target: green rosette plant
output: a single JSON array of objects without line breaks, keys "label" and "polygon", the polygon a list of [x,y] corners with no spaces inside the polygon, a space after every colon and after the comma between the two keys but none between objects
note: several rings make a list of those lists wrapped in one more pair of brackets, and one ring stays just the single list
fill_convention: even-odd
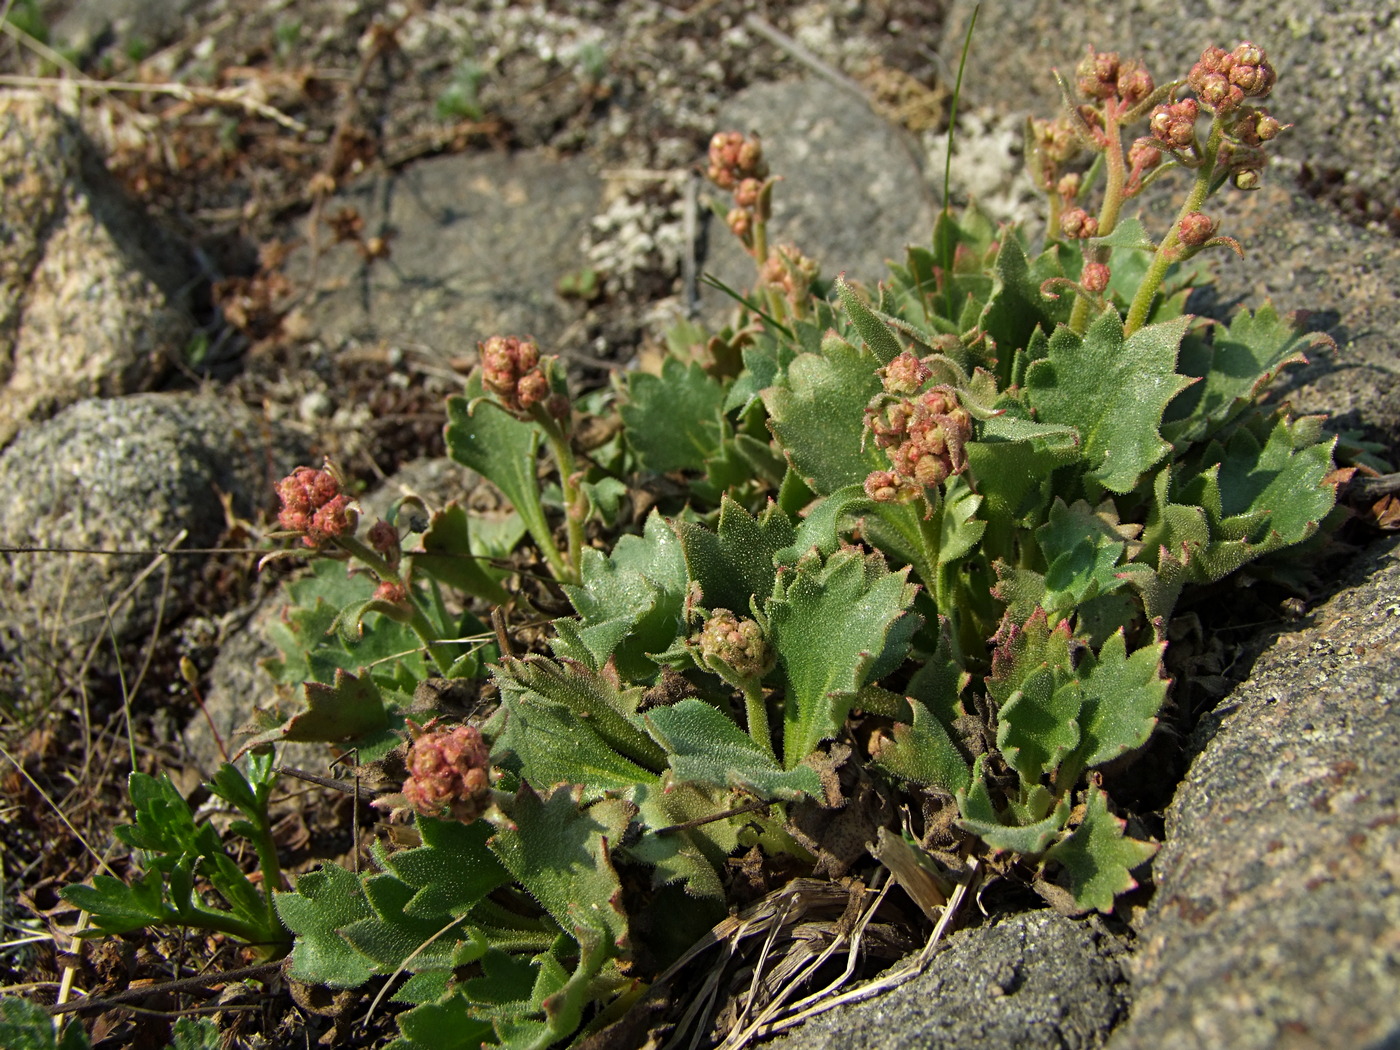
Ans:
[{"label": "green rosette plant", "polygon": [[[1028,165],[1049,200],[1049,238],[1036,248],[1024,230],[949,211],[875,290],[820,276],[794,245],[769,246],[773,179],[756,138],[724,132],[712,140],[707,175],[731,200],[715,209],[755,259],[756,284],[723,332],[678,328],[658,369],[621,376],[611,389],[572,399],[559,364],[529,340],[496,336],[481,345],[481,368],[448,407],[449,454],[494,483],[514,507],[512,524],[485,529],[454,503],[434,513],[408,502],[360,538],[356,511],[334,471],[303,468],[280,485],[283,529],[322,557],[276,632],[286,704],[258,715],[249,746],[322,739],[366,759],[397,753],[402,785],[376,804],[413,822],[412,846],[376,845],[368,874],[328,863],[275,895],[276,915],[293,937],[290,976],[340,989],[387,977],[401,1011],[395,1050],[492,1045],[542,1049],[598,1031],[641,997],[656,969],[726,913],[734,855],[747,849],[787,871],[820,868],[823,850],[794,816],[845,805],[840,768],[861,767],[966,854],[1005,858],[1062,890],[1065,907],[1109,912],[1157,846],[1129,835],[1097,771],[1147,743],[1172,686],[1162,667],[1169,621],[1180,596],[1316,535],[1333,512],[1340,472],[1321,422],[1267,401],[1268,385],[1316,340],[1268,305],[1213,325],[1184,312],[1206,249],[1240,249],[1203,210],[1217,190],[1257,186],[1267,145],[1284,127],[1258,105],[1275,83],[1264,51],[1208,48],[1185,80],[1157,86],[1142,64],[1091,51],[1063,86],[1063,116],[1028,125]],[[1173,169],[1184,174],[1188,191],[1166,234],[1155,240],[1123,206]],[[497,700],[467,719],[425,699],[445,679]]]}]

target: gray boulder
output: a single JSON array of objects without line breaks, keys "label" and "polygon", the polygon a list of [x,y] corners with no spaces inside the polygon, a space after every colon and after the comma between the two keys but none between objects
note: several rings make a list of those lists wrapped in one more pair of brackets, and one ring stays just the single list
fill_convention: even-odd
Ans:
[{"label": "gray boulder", "polygon": [[870,1050],[1085,1050],[1101,1046],[1126,1009],[1126,984],[1118,959],[1122,950],[1115,939],[1095,924],[1076,922],[1046,910],[1009,916],[986,926],[954,933],[945,949],[934,957],[925,973],[877,1000],[827,1013],[768,1045],[785,1050],[842,1050],[858,1046]]},{"label": "gray boulder", "polygon": [[[845,271],[850,278],[874,283],[886,275],[886,260],[903,261],[905,246],[929,241],[935,214],[934,199],[923,179],[920,145],[852,94],[821,79],[756,84],[727,101],[716,120],[716,129],[760,133],[771,172],[782,177],[774,190],[774,214],[769,226],[770,245],[791,242],[819,263],[826,278]],[[755,279],[754,262],[721,222],[709,222],[708,251],[700,266],[737,290],[749,290]],[[728,320],[734,301],[713,288],[701,287],[702,313],[711,324]],[[728,196],[708,186],[706,192],[728,205]]]},{"label": "gray boulder", "polygon": [[298,282],[315,276],[312,299],[304,315],[321,340],[333,346],[352,341],[411,344],[445,359],[475,354],[477,342],[496,334],[533,335],[546,349],[565,329],[571,312],[554,291],[559,279],[583,266],[582,237],[601,203],[601,183],[585,161],[526,154],[463,154],[422,161],[400,174],[366,177],[326,204],[323,214],[329,218],[351,207],[365,220],[364,237],[388,234],[389,257],[367,263],[352,243],[332,244],[329,230],[318,233],[322,254],[314,267],[306,249],[289,260],[288,271]]},{"label": "gray boulder", "polygon": [[1400,751],[1400,539],[1377,544],[1357,565],[1342,591],[1314,612],[1307,627],[1281,635],[1256,663],[1249,678],[1198,730],[1195,743],[1203,746],[1167,813],[1167,843],[1154,863],[1157,890],[1143,922],[1132,965],[1133,1003],[1131,1018],[1110,1044],[1111,1050],[1306,1047],[1346,1050],[1400,1046]]},{"label": "gray boulder", "polygon": [[[154,553],[184,535],[183,548],[204,548],[216,545],[227,524],[221,497],[228,497],[235,513],[247,517],[270,502],[273,484],[296,464],[302,452],[245,405],[212,395],[142,394],[129,397],[78,402],[49,421],[26,428],[0,456],[0,483],[8,497],[0,506],[0,543],[7,547],[78,548],[82,553],[8,553],[0,567],[0,590],[8,596],[0,616],[0,638],[20,665],[50,656],[67,658],[108,637],[108,629],[122,643],[150,632],[162,600],[166,625],[187,609],[201,558],[176,554],[164,560]],[[131,552],[119,554],[90,553],[109,550]]]},{"label": "gray boulder", "polygon": [[0,93],[0,168],[5,186],[0,198],[0,448],[27,422],[44,419],[82,397],[120,395],[152,387],[170,361],[188,347],[193,331],[186,303],[190,273],[179,250],[120,193],[76,123],[40,94]]}]

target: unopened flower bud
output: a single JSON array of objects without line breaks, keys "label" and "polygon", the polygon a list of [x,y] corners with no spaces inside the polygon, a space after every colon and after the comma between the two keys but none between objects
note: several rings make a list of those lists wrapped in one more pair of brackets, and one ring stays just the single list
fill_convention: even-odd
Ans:
[{"label": "unopened flower bud", "polygon": [[1096,236],[1098,231],[1098,220],[1081,208],[1074,208],[1064,212],[1061,217],[1061,230],[1064,235],[1073,239],[1084,239]]},{"label": "unopened flower bud", "polygon": [[1230,55],[1232,62],[1227,72],[1231,84],[1237,86],[1245,96],[1259,98],[1267,96],[1276,82],[1276,72],[1268,60],[1263,49],[1249,42],[1242,42]]},{"label": "unopened flower bud", "polygon": [[1120,61],[1118,54],[1110,52],[1100,53],[1090,48],[1088,54],[1080,62],[1076,68],[1076,86],[1083,97],[1092,100],[1103,100],[1113,95],[1117,89],[1116,83],[1119,71]]},{"label": "unopened flower bud", "polygon": [[753,214],[750,210],[742,208],[732,208],[726,216],[726,222],[731,231],[741,239],[747,239],[752,231]]},{"label": "unopened flower bud", "polygon": [[374,600],[380,601],[395,605],[401,605],[406,603],[408,599],[408,591],[403,583],[392,581],[383,581],[378,586],[373,596]]},{"label": "unopened flower bud", "polygon": [[1140,174],[1155,169],[1162,161],[1162,150],[1154,144],[1153,140],[1146,138],[1141,138],[1134,141],[1128,152],[1127,159],[1131,170]]},{"label": "unopened flower bud", "polygon": [[1185,245],[1192,247],[1197,247],[1206,243],[1215,232],[1216,225],[1206,214],[1199,212],[1191,212],[1181,219],[1178,229],[1178,235],[1181,242]]},{"label": "unopened flower bud", "polygon": [[775,665],[776,655],[765,639],[762,628],[755,620],[737,616],[728,609],[717,609],[712,612],[695,641],[705,663],[717,662],[731,670],[738,678],[751,681],[760,678]]},{"label": "unopened flower bud", "polygon": [[1189,148],[1195,141],[1194,125],[1199,113],[1199,107],[1196,101],[1188,98],[1175,103],[1157,105],[1149,118],[1149,125],[1154,137],[1168,148],[1179,150]]},{"label": "unopened flower bud", "polygon": [[368,530],[366,537],[371,547],[378,553],[386,555],[399,550],[400,542],[397,530],[387,520],[379,519]]},{"label": "unopened flower bud", "polygon": [[1095,294],[1100,294],[1107,289],[1111,275],[1109,267],[1104,263],[1092,262],[1085,265],[1081,275],[1081,283],[1085,290]]},{"label": "unopened flower bud", "polygon": [[1078,194],[1082,183],[1082,179],[1079,173],[1072,172],[1064,175],[1058,180],[1055,189],[1056,193],[1067,201],[1075,198]]},{"label": "unopened flower bud", "polygon": [[1255,133],[1261,142],[1272,141],[1286,126],[1268,113],[1262,113],[1255,124]]},{"label": "unopened flower bud", "polygon": [[1221,74],[1211,73],[1203,77],[1197,95],[1202,105],[1219,114],[1229,114],[1238,108],[1243,102],[1245,94],[1240,87],[1230,82],[1228,78]]},{"label": "unopened flower bud", "polygon": [[1142,63],[1135,60],[1129,60],[1121,64],[1117,72],[1116,91],[1121,100],[1129,106],[1134,105],[1152,93],[1156,86],[1151,75]]},{"label": "unopened flower bud", "polygon": [[902,486],[899,476],[891,471],[873,471],[866,477],[863,488],[866,494],[871,500],[881,503],[894,502],[902,496]]},{"label": "unopened flower bud", "polygon": [[916,393],[932,374],[928,366],[912,353],[906,351],[896,356],[887,366],[879,370],[885,390],[890,394],[909,395]]},{"label": "unopened flower bud", "polygon": [[751,209],[757,205],[763,186],[762,180],[754,178],[744,178],[736,187],[734,193],[734,201],[737,206],[742,208]]},{"label": "unopened flower bud", "polygon": [[551,390],[549,382],[543,374],[535,369],[520,378],[516,388],[516,396],[521,408],[526,409],[546,399],[550,394]]},{"label": "unopened flower bud", "polygon": [[416,812],[425,816],[455,820],[471,824],[490,806],[489,754],[480,731],[475,726],[463,725],[435,730],[430,728],[418,735],[411,746],[406,759],[409,776],[403,787],[403,795]]},{"label": "unopened flower bud", "polygon": [[1232,176],[1233,185],[1240,190],[1251,191],[1258,189],[1262,182],[1262,177],[1260,171],[1253,169],[1246,169],[1235,172]]}]

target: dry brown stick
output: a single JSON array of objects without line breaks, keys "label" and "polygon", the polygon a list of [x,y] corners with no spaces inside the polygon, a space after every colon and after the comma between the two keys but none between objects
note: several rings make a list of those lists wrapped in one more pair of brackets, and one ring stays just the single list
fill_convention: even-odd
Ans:
[{"label": "dry brown stick", "polygon": [[126,1003],[153,995],[206,987],[218,983],[225,983],[273,974],[282,967],[282,963],[279,961],[248,966],[233,970],[178,979],[140,987],[101,997],[88,997],[68,1003],[47,1008],[51,1015],[105,1008]]}]

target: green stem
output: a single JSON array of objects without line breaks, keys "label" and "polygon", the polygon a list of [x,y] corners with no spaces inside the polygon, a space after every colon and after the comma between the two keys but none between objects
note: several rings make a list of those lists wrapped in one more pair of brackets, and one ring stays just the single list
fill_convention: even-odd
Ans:
[{"label": "green stem", "polygon": [[[580,561],[584,540],[584,518],[586,514],[586,500],[576,481],[577,463],[568,436],[554,419],[541,410],[538,418],[549,445],[559,473],[565,514],[567,554],[562,556],[551,540],[555,558],[550,558],[548,548],[545,552],[557,582],[575,584],[580,582]],[[557,557],[562,564],[554,564]]]},{"label": "green stem", "polygon": [[263,797],[258,820],[254,822],[256,833],[254,845],[259,858],[267,917],[267,933],[275,937],[279,933],[286,937],[286,932],[275,910],[274,892],[282,888],[282,875],[276,846],[271,833],[265,799]]},{"label": "green stem", "polygon": [[[1116,103],[1111,99],[1105,103],[1104,118],[1107,147],[1103,155],[1106,161],[1106,184],[1098,221],[1098,237],[1108,237],[1117,225],[1125,196],[1127,171]],[[1082,335],[1088,324],[1092,302],[1086,295],[1078,295],[1068,325],[1077,334]],[[1086,252],[1086,261],[1103,263],[1107,261],[1110,249],[1099,247]]]},{"label": "green stem", "polygon": [[742,689],[745,698],[746,716],[749,734],[761,747],[767,756],[777,761],[777,756],[773,746],[767,707],[761,686],[756,679],[743,683]]},{"label": "green stem", "polygon": [[1189,214],[1200,210],[1209,194],[1217,156],[1223,139],[1222,125],[1218,118],[1213,123],[1196,172],[1195,181],[1171,228],[1163,238],[1131,304],[1124,328],[1125,337],[1130,336],[1144,325],[1154,298],[1163,281],[1170,266],[1179,255],[1180,242],[1178,233],[1182,219]]},{"label": "green stem", "polygon": [[[438,669],[444,673],[450,669],[454,661],[451,652],[441,642],[441,636],[410,596],[407,603],[410,611],[405,622],[423,642]],[[335,538],[335,544],[372,570],[381,582],[404,583],[402,575],[379,554],[355,536],[341,536]]]},{"label": "green stem", "polygon": [[760,218],[755,213],[755,219],[753,225],[753,241],[755,262],[761,279],[763,267],[768,257],[768,249],[766,227],[766,221]]}]

